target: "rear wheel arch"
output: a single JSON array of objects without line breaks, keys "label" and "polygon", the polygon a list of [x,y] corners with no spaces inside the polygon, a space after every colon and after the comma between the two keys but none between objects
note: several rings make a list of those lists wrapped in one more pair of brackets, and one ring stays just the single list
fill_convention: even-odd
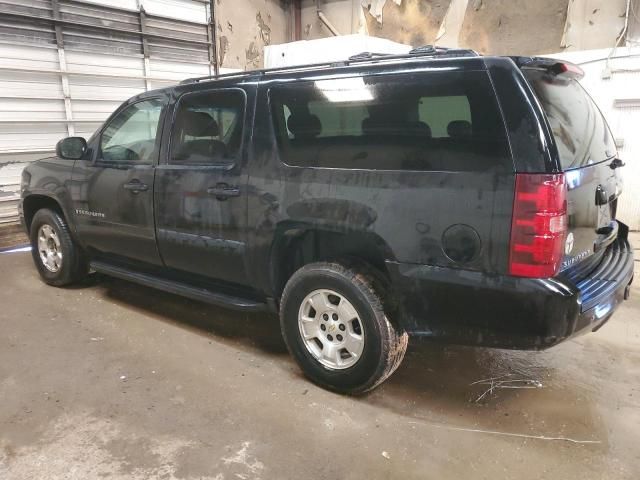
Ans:
[{"label": "rear wheel arch", "polygon": [[270,271],[270,278],[275,298],[280,298],[287,282],[296,271],[308,264],[318,262],[336,262],[349,266],[357,267],[374,273],[382,281],[388,284],[390,277],[385,264],[386,260],[394,258],[390,248],[383,239],[371,232],[339,232],[330,230],[302,228],[292,228],[277,235],[272,246],[269,265]]}]

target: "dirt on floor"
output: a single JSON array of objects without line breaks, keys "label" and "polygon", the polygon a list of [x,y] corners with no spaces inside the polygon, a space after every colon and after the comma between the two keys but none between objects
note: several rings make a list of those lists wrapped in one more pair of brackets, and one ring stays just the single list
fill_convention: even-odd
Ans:
[{"label": "dirt on floor", "polygon": [[22,226],[19,222],[14,222],[10,223],[0,224],[0,250],[20,245],[26,245],[29,241],[25,232]]},{"label": "dirt on floor", "polygon": [[439,346],[413,342],[402,366],[390,380],[366,396],[354,398],[329,393],[307,382],[286,352],[275,317],[235,313],[95,274],[79,287],[62,289],[48,287],[39,281],[28,252],[0,254],[0,329],[0,478],[13,480],[41,478],[52,479],[277,479],[298,478],[327,479],[391,478],[414,479],[637,479],[640,466],[640,288],[636,282],[630,299],[600,331],[577,338],[545,352],[524,352]]}]

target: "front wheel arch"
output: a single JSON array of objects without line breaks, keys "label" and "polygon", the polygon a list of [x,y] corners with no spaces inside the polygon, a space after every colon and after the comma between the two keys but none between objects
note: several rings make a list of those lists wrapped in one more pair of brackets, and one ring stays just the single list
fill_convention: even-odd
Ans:
[{"label": "front wheel arch", "polygon": [[67,223],[68,224],[69,220],[62,207],[60,202],[51,196],[39,194],[33,194],[24,198],[22,206],[25,225],[27,232],[31,232],[31,225],[34,217],[38,210],[45,209],[53,210],[60,214]]}]

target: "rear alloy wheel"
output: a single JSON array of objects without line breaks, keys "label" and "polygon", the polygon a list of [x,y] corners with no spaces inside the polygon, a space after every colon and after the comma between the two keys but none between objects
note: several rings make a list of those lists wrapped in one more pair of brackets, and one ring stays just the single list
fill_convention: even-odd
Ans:
[{"label": "rear alloy wheel", "polygon": [[313,291],[303,300],[298,316],[300,333],[309,352],[319,363],[328,368],[337,370],[351,367],[359,360],[363,351],[365,342],[364,333],[358,313],[351,303],[340,294],[332,290],[323,289]]},{"label": "rear alloy wheel", "polygon": [[327,263],[322,262],[306,265],[293,274],[287,283],[282,296],[280,312],[281,328],[287,347],[307,377],[322,387],[343,393],[359,394],[375,388],[393,373],[400,364],[406,351],[408,340],[407,333],[390,321],[383,297],[389,292],[386,283],[380,274],[367,266],[346,266],[335,262]]}]

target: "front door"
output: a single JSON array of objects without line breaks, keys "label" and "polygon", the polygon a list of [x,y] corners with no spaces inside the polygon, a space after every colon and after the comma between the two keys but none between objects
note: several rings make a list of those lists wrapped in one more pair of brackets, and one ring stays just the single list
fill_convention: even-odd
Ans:
[{"label": "front door", "polygon": [[254,92],[238,88],[221,88],[187,93],[178,99],[175,108],[170,147],[156,173],[155,193],[158,245],[165,266],[177,271],[244,285],[248,285],[244,261],[246,226],[246,186],[247,176],[244,149],[250,138],[252,116],[246,113],[247,98]]},{"label": "front door", "polygon": [[127,259],[161,266],[161,261],[156,247],[153,210],[153,188],[155,167],[159,151],[162,114],[167,103],[164,97],[143,100],[125,105],[108,121],[104,128],[90,144],[93,154],[89,160],[80,160],[75,163],[72,177],[73,209],[78,236],[89,250],[98,256]]}]

